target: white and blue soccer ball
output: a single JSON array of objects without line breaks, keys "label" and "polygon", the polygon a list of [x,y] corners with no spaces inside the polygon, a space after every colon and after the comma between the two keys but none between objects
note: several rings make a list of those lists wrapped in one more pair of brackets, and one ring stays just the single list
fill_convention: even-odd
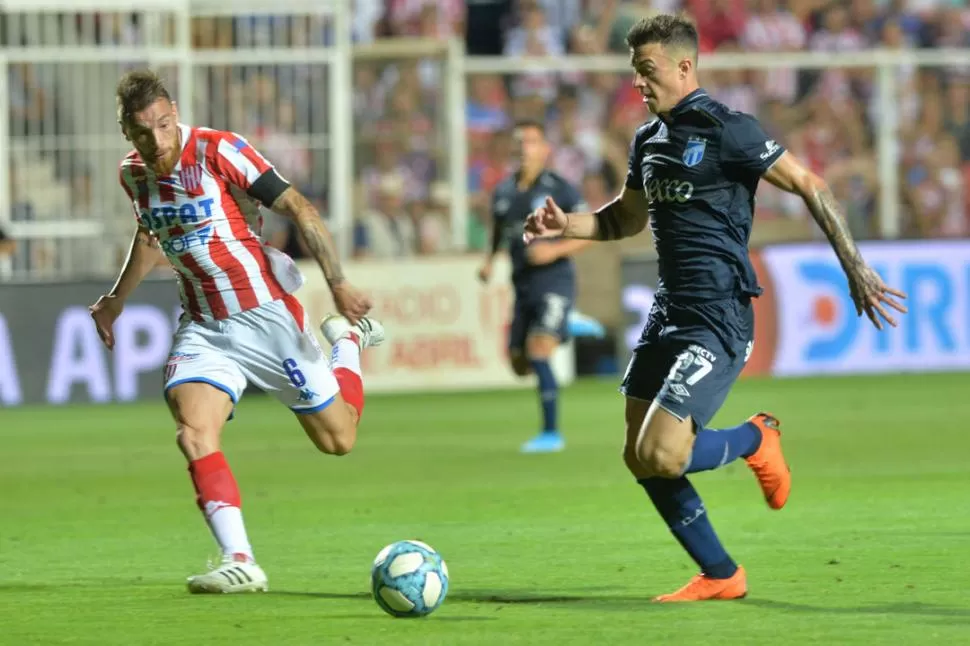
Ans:
[{"label": "white and blue soccer ball", "polygon": [[449,583],[448,569],[443,559],[431,546],[416,540],[404,540],[387,545],[378,554],[374,561],[371,572],[372,593],[377,604],[386,612],[395,617],[422,617],[430,614],[441,605],[447,594]]}]

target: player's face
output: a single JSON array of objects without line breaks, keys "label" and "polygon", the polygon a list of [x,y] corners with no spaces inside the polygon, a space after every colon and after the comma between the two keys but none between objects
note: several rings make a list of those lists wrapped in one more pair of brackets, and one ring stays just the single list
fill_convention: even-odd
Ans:
[{"label": "player's face", "polygon": [[515,153],[522,167],[528,169],[539,169],[544,166],[548,155],[548,147],[543,134],[537,127],[521,127],[516,130],[514,136]]},{"label": "player's face", "polygon": [[666,114],[685,96],[683,91],[693,66],[690,58],[675,57],[659,43],[648,43],[637,48],[631,52],[632,63],[634,70],[634,86],[641,94],[652,114]]},{"label": "player's face", "polygon": [[170,172],[174,167],[180,151],[177,108],[174,103],[164,98],[160,98],[145,109],[134,114],[130,121],[122,124],[125,135],[148,165],[160,172]]}]

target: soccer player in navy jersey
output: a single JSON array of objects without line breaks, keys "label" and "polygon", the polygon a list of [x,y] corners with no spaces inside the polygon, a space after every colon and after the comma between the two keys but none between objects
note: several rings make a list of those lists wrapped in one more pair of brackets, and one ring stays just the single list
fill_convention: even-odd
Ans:
[{"label": "soccer player in navy jersey", "polygon": [[509,353],[512,369],[519,376],[536,374],[542,421],[540,432],[521,447],[524,453],[547,453],[563,450],[565,443],[558,421],[558,385],[550,360],[560,344],[568,339],[568,318],[576,297],[575,268],[571,256],[590,242],[582,240],[544,240],[542,244],[526,245],[522,237],[524,220],[549,197],[568,211],[587,209],[579,190],[546,166],[550,151],[541,122],[523,121],[515,126],[514,137],[520,167],[496,186],[492,199],[493,229],[490,248],[478,276],[485,283],[492,274],[492,261],[501,246],[507,243],[511,264],[515,303],[509,334]]},{"label": "soccer player in navy jersey", "polygon": [[698,34],[693,24],[680,16],[660,15],[637,22],[627,34],[635,85],[655,118],[638,128],[631,147],[627,180],[619,197],[594,213],[566,213],[551,198],[527,218],[524,237],[527,242],[548,237],[613,240],[638,234],[650,222],[659,261],[660,283],[653,308],[619,389],[626,396],[624,461],[675,536],[701,570],[679,591],[655,598],[662,602],[741,598],[747,594],[746,574],[726,552],[714,531],[704,505],[686,474],[719,468],[742,457],[756,476],[770,509],[781,509],[788,500],[792,478],[780,444],[780,422],[773,415],[760,412],[736,427],[716,430],[706,428],[740,373],[753,347],[753,299],[761,293],[748,251],[755,193],[760,179],[800,196],[831,244],[845,272],[858,315],[865,313],[877,328],[896,324],[888,308],[905,313],[904,294],[890,287],[867,265],[852,239],[837,202],[827,184],[763,131],[755,117],[731,110],[709,97],[697,82]]}]

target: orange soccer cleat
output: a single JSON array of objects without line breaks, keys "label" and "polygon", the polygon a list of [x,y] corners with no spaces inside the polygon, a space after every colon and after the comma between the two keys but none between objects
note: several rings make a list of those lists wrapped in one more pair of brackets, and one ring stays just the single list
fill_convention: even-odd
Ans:
[{"label": "orange soccer cleat", "polygon": [[734,575],[727,579],[716,579],[708,577],[702,573],[695,576],[682,588],[673,593],[659,596],[654,598],[655,602],[665,603],[672,602],[684,602],[714,600],[732,600],[744,598],[747,594],[746,572],[740,565]]},{"label": "orange soccer cleat", "polygon": [[745,460],[757,478],[769,507],[776,510],[781,509],[787,502],[791,488],[791,478],[790,469],[783,455],[780,439],[780,421],[769,413],[760,413],[747,420],[756,426],[760,432],[762,439],[759,449]]}]

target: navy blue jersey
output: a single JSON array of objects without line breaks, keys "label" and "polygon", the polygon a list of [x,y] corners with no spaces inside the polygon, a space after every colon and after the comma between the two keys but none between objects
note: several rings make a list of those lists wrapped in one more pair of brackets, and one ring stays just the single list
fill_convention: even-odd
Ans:
[{"label": "navy blue jersey", "polygon": [[755,193],[761,176],[784,152],[784,148],[768,137],[756,119],[750,115],[734,111],[712,99],[701,89],[685,97],[671,112],[668,122],[657,118],[640,127],[632,141],[626,185],[629,189],[643,190],[649,202],[650,222],[659,261],[659,292],[677,301],[710,301],[736,296],[756,296],[762,293],[749,257],[748,244],[752,227]]},{"label": "navy blue jersey", "polygon": [[[571,294],[575,281],[575,268],[571,258],[566,257],[545,265],[529,265],[526,259],[526,245],[523,240],[524,224],[529,214],[544,203],[548,195],[567,213],[586,209],[579,191],[556,173],[546,170],[541,173],[531,187],[521,192],[517,186],[517,174],[508,176],[496,186],[492,200],[492,210],[497,232],[501,230],[501,237],[507,243],[512,265],[512,279],[517,292],[567,291]],[[544,244],[540,239],[530,244]]]}]

